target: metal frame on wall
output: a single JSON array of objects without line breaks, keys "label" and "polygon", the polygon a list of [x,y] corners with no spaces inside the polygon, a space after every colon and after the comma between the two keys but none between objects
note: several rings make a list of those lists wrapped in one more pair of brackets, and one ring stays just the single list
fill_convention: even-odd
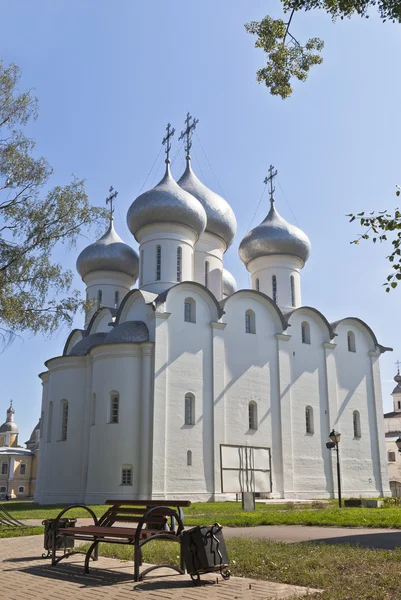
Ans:
[{"label": "metal frame on wall", "polygon": [[[226,493],[263,492],[268,493],[272,491],[271,455],[271,449],[267,447],[252,446],[233,444],[220,444],[220,465],[221,487],[221,493]],[[236,448],[240,451],[239,456],[239,464],[238,468],[223,466],[223,447]],[[224,489],[224,479],[223,475],[225,471],[235,471],[239,473],[239,485],[240,489],[236,490],[230,490]],[[264,469],[254,467],[255,463],[255,451],[260,450],[267,451],[269,456],[268,463],[268,468]],[[269,473],[269,489],[255,489],[255,472]]]}]

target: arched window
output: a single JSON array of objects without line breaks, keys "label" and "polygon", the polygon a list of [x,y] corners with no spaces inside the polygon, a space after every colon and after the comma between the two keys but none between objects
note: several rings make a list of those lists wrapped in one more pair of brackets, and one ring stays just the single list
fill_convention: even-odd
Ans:
[{"label": "arched window", "polygon": [[355,336],[354,332],[350,331],[348,331],[347,336],[348,351],[351,352],[356,352]]},{"label": "arched window", "polygon": [[112,392],[110,398],[110,416],[109,423],[119,423],[119,394],[115,392]]},{"label": "arched window", "polygon": [[102,290],[98,290],[97,295],[97,308],[99,309],[102,305]]},{"label": "arched window", "polygon": [[94,392],[92,396],[91,413],[91,425],[95,425],[96,419],[96,395]]},{"label": "arched window", "polygon": [[302,343],[309,344],[311,343],[310,332],[310,326],[308,322],[302,322],[301,327],[301,337]]},{"label": "arched window", "polygon": [[49,403],[48,415],[47,430],[47,442],[51,442],[52,427],[53,413],[53,403],[51,400]]},{"label": "arched window", "polygon": [[209,281],[209,263],[207,260],[205,263],[205,287],[209,288],[208,287]]},{"label": "arched window", "polygon": [[114,303],[114,307],[116,310],[119,306],[119,291],[116,290],[115,292]]},{"label": "arched window", "polygon": [[121,470],[121,485],[125,485],[130,486],[132,485],[132,465],[122,465]]},{"label": "arched window", "polygon": [[313,434],[314,432],[313,414],[313,410],[312,407],[308,406],[305,409],[305,429],[307,434]]},{"label": "arched window", "polygon": [[252,334],[256,333],[255,314],[252,310],[248,309],[245,314],[245,332],[248,333],[252,333]]},{"label": "arched window", "polygon": [[292,274],[290,277],[291,295],[291,304],[294,308],[296,306],[295,295],[295,282],[294,277]]},{"label": "arched window", "polygon": [[182,248],[179,246],[177,249],[177,282],[181,282],[182,274]]},{"label": "arched window", "polygon": [[256,278],[255,284],[257,292],[258,291],[260,291],[260,283],[259,278]]},{"label": "arched window", "polygon": [[193,451],[189,450],[187,452],[187,466],[192,466],[192,452]]},{"label": "arched window", "polygon": [[191,298],[186,298],[184,304],[184,318],[185,322],[189,322],[194,323],[196,322],[196,305],[195,301]]},{"label": "arched window", "polygon": [[185,396],[185,425],[194,425],[195,423],[195,396],[191,393],[187,393]]},{"label": "arched window", "polygon": [[277,279],[275,275],[273,275],[272,278],[272,298],[275,303],[277,303]]},{"label": "arched window", "polygon": [[388,462],[395,462],[396,460],[396,453],[393,451],[389,451],[388,454]]},{"label": "arched window", "polygon": [[62,400],[61,403],[61,441],[65,441],[67,440],[68,428],[68,401],[66,400]]},{"label": "arched window", "polygon": [[161,280],[161,247],[159,244],[156,248],[156,279],[157,281]]},{"label": "arched window", "polygon": [[249,429],[252,430],[257,430],[258,428],[257,407],[257,403],[254,401],[250,401],[248,407],[248,411]]},{"label": "arched window", "polygon": [[24,486],[19,486],[18,488],[18,492],[19,494],[23,494],[25,490]]},{"label": "arched window", "polygon": [[353,427],[354,437],[356,438],[360,438],[361,436],[360,414],[358,411],[354,411],[353,414]]}]

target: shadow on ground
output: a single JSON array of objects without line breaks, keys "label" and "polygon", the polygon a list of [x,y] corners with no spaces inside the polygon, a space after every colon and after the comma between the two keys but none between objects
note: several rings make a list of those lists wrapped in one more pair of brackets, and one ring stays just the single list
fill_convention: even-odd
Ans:
[{"label": "shadow on ground", "polygon": [[334,537],[309,540],[310,541],[301,543],[323,543],[329,545],[343,544],[357,545],[361,547],[374,549],[393,550],[397,548],[401,548],[401,532],[390,532],[386,533],[363,533],[354,535]]}]

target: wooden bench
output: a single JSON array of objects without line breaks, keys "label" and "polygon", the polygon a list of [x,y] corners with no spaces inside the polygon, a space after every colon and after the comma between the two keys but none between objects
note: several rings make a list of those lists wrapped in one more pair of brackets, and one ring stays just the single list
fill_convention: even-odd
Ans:
[{"label": "wooden bench", "polygon": [[[107,500],[105,504],[111,507],[98,519],[92,509],[85,505],[72,505],[61,511],[57,517],[52,538],[51,565],[55,565],[63,559],[76,553],[75,551],[65,552],[62,556],[57,556],[56,539],[60,536],[72,536],[75,540],[92,542],[85,555],[85,572],[89,574],[89,563],[91,559],[98,560],[98,543],[109,543],[126,544],[134,546],[134,581],[141,581],[146,574],[155,569],[168,567],[184,575],[185,571],[181,547],[181,535],[184,528],[184,520],[182,508],[190,506],[191,501],[121,500]],[[165,565],[152,566],[140,573],[140,567],[142,563],[142,547],[151,540],[174,541],[180,543],[180,567]],[[62,528],[57,528],[57,523],[71,508],[84,508],[90,514],[94,521],[94,525]],[[119,524],[136,524],[136,527],[122,526]]]}]

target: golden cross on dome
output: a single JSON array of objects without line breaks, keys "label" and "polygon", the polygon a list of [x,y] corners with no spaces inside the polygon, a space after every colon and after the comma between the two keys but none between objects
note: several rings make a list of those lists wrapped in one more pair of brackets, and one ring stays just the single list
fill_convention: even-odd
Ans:
[{"label": "golden cross on dome", "polygon": [[270,199],[271,203],[274,203],[274,199],[273,195],[275,190],[275,187],[273,187],[273,181],[275,177],[276,177],[278,173],[277,168],[274,172],[274,168],[271,164],[269,170],[269,176],[264,178],[264,182],[266,185],[269,184],[270,190],[269,189]]},{"label": "golden cross on dome", "polygon": [[174,135],[175,131],[173,127],[170,131],[171,125],[169,122],[166,128],[167,134],[164,138],[163,137],[162,144],[166,146],[166,151],[165,149],[166,157],[166,162],[169,162],[169,154],[171,149],[171,145],[170,138]]},{"label": "golden cross on dome", "polygon": [[114,190],[113,186],[110,186],[109,191],[109,195],[106,199],[106,204],[110,204],[110,221],[112,221],[113,217],[114,209],[113,204],[113,200],[115,200],[119,192]]},{"label": "golden cross on dome", "polygon": [[[196,126],[200,119],[193,118],[188,111],[185,121],[186,129],[182,131],[180,136],[179,141],[185,137],[186,137],[186,142],[185,149],[187,158],[190,158],[190,150],[192,146],[192,136],[194,129],[195,131]],[[192,118],[192,123],[190,122]]]}]

